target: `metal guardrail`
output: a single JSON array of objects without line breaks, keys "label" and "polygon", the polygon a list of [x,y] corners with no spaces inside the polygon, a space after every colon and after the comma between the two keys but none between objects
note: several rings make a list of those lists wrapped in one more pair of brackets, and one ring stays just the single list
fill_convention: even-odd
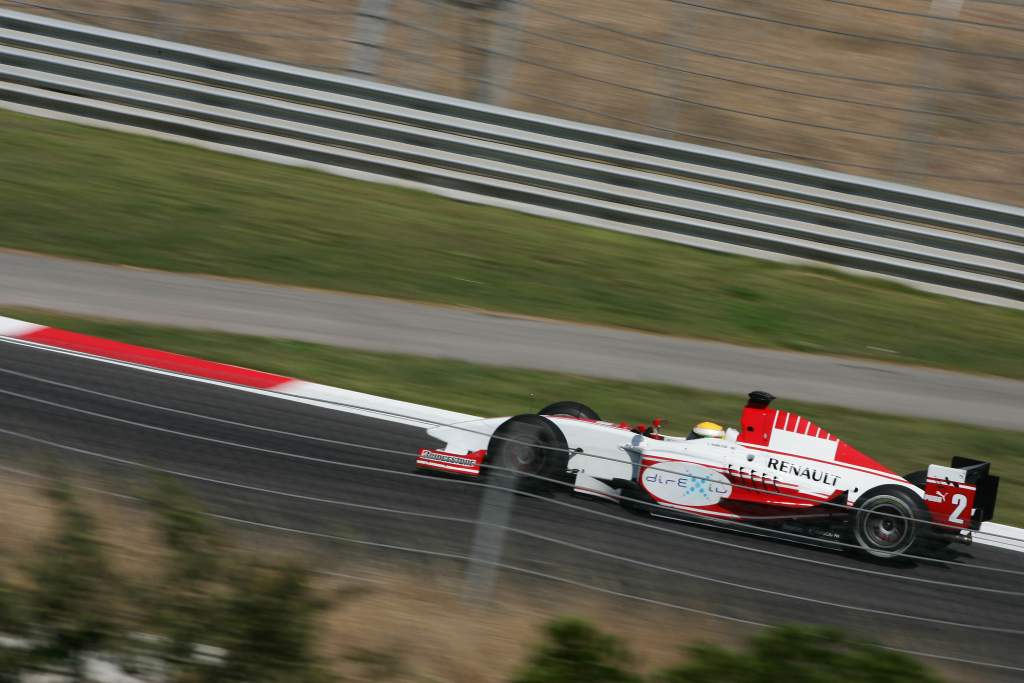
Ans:
[{"label": "metal guardrail", "polygon": [[769,254],[807,259],[1018,302],[1024,301],[1024,209],[531,114],[17,12],[0,10],[0,101],[32,107],[413,182],[431,188],[456,189],[487,201],[555,212],[586,222],[646,228],[675,241],[693,240],[725,248],[735,245]]}]

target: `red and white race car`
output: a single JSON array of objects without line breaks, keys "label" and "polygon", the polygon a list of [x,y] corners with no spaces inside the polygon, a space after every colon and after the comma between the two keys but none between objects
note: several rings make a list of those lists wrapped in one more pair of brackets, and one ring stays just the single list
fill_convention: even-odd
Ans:
[{"label": "red and white race car", "polygon": [[514,472],[521,483],[567,481],[578,493],[616,500],[633,510],[667,516],[691,515],[778,528],[794,528],[815,536],[854,543],[871,555],[882,557],[933,552],[955,540],[970,542],[971,531],[993,516],[999,478],[989,474],[990,463],[955,457],[950,466],[934,465],[902,477],[800,415],[769,407],[775,397],[761,390],[750,393],[737,430],[697,429],[685,438],[660,434],[658,421],[651,427],[601,421],[593,410],[576,402],[559,402],[533,414],[488,419],[432,428],[427,433],[446,444],[442,449],[421,449],[416,467],[469,477],[495,472]]}]

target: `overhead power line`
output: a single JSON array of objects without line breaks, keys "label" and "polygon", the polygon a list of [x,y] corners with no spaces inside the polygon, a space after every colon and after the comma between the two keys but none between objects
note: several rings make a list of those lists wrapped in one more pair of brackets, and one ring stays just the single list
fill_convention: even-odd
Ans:
[{"label": "overhead power line", "polygon": [[[466,562],[479,560],[463,554],[385,543],[268,523],[204,511],[200,511],[203,516],[235,524],[361,546]],[[605,588],[586,582],[553,575],[533,569],[526,569],[501,561],[493,563],[496,568],[503,570],[552,581],[590,591],[661,607],[694,613],[718,619],[763,628],[771,628],[771,624],[732,616],[668,602],[643,596]],[[883,649],[926,658],[1011,671],[1024,671],[1024,667],[1018,667],[996,663],[879,645]],[[141,498],[94,487],[83,487],[84,490],[121,499],[142,503],[147,502]],[[2,470],[29,477],[53,480],[53,478],[8,467],[0,466]],[[363,580],[371,579],[326,571],[317,571],[318,574]]]},{"label": "overhead power line", "polygon": [[[849,604],[760,587],[710,576],[696,572],[669,567],[588,547],[584,545],[509,526],[504,530],[520,535],[629,564],[740,590],[839,609],[963,629],[1024,636],[1024,630],[955,621]],[[202,476],[161,467],[25,434],[0,427],[0,433],[43,445],[149,471],[195,481],[318,503],[339,505],[387,513],[461,523],[478,523],[464,518],[353,503],[281,491]]]},{"label": "overhead power line", "polygon": [[[0,369],[0,372],[89,394],[164,411],[266,432],[279,434],[392,455],[415,456],[414,454],[383,447],[312,436],[242,423],[171,408],[51,380],[12,370]],[[317,462],[328,462],[334,465],[376,471],[380,468],[327,461],[317,458],[257,447],[203,436],[84,409],[7,390],[0,389],[1,393],[104,419],[180,436],[287,457],[291,457]],[[564,481],[531,474],[526,476],[564,487],[569,485]],[[483,435],[471,428],[454,425],[445,425],[473,434]],[[856,544],[828,540],[829,544],[858,548]],[[848,512],[847,506],[824,501],[823,506],[832,506]],[[897,514],[878,513],[882,516],[909,519]],[[802,496],[780,493],[781,496],[805,500]],[[761,490],[744,484],[734,484],[738,488]],[[733,526],[748,527],[753,525],[734,522]],[[981,532],[994,538],[1006,538],[996,534]],[[993,569],[997,571],[1024,574],[1013,570]],[[503,469],[486,463],[484,467],[491,469]],[[806,538],[797,534],[784,533],[781,535]],[[393,417],[408,417],[393,413],[384,413]],[[596,458],[609,459],[603,456],[586,454]],[[463,482],[473,484],[478,482]]]},{"label": "overhead power line", "polygon": [[996,99],[1024,101],[1024,96],[1011,95],[981,91],[953,89],[912,83],[862,77],[825,71],[820,71],[748,58],[704,49],[630,32],[600,23],[571,16],[523,0],[532,10],[578,24],[605,31],[612,34],[637,40],[642,42],[669,47],[718,59],[781,71],[837,80],[904,89],[922,89],[951,94]]},{"label": "overhead power line", "polygon": [[198,7],[211,9],[244,12],[261,12],[275,14],[286,14],[320,16],[347,16],[355,14],[355,9],[332,9],[312,7],[298,7],[279,4],[270,4],[254,3],[238,4],[226,2],[218,2],[198,0],[161,0],[166,3],[180,5],[188,7]]},{"label": "overhead power line", "polygon": [[[795,160],[887,174],[892,172],[892,167],[844,161],[810,155],[789,152],[769,147],[748,144],[725,138],[654,125],[647,121],[642,121],[579,105],[560,98],[555,98],[512,88],[505,88],[510,92],[525,98],[545,102],[574,111],[593,115],[621,124],[628,124],[670,135],[759,154],[766,154]],[[70,10],[23,0],[0,0],[0,3],[27,6],[59,13],[81,14],[95,18],[130,21],[205,31],[236,33],[234,30],[187,26],[128,17]],[[876,136],[872,133],[837,127],[830,127],[723,107],[681,98],[669,98],[680,103],[712,108],[743,115],[765,118],[792,125],[807,125],[837,132],[857,135]],[[1004,178],[986,178],[921,171],[915,171],[908,174],[915,177],[1013,187],[1024,186],[1024,181]],[[658,97],[666,97],[662,94],[592,77],[529,60],[530,64],[559,71],[598,82]],[[909,140],[913,144],[922,144],[1006,155],[1024,153],[1024,150],[1008,150],[993,148],[975,148],[965,145]],[[816,75],[907,87],[912,85],[890,83],[791,68],[739,59],[740,61]],[[236,32],[245,35],[260,35],[268,37],[300,38],[307,39],[305,35],[272,33],[254,34],[243,31]],[[430,56],[388,47],[389,51],[416,59],[430,59]],[[925,87],[926,90],[985,96],[995,96],[990,94]],[[486,80],[436,65],[441,70],[473,80]],[[407,27],[441,36],[445,35],[405,22]],[[299,64],[316,68],[337,68],[332,65],[312,64]],[[350,42],[339,37],[321,42]],[[651,42],[671,45],[675,44],[655,40]],[[896,136],[881,139],[905,140]],[[993,123],[1011,123],[1003,120],[994,120]],[[689,49],[685,46],[676,45],[681,49]],[[1007,99],[1020,99],[1024,98],[1007,97]],[[609,28],[613,32],[620,32]]]},{"label": "overhead power line", "polygon": [[[793,153],[773,148],[747,144],[724,138],[655,125],[648,122],[610,113],[568,101],[564,98],[556,98],[515,88],[505,87],[507,91],[525,99],[548,103],[575,113],[587,114],[620,124],[632,125],[670,136],[676,136],[703,143],[722,145],[747,152],[764,154],[807,162],[836,165],[841,167],[886,173],[892,171],[889,167],[838,161],[825,158]],[[964,176],[949,176],[927,172],[919,174],[924,177],[970,182],[1004,184],[1013,186],[1024,185],[1024,180],[991,180]],[[434,68],[450,74],[476,81],[486,80],[436,64]],[[390,48],[386,48],[392,52],[403,55],[411,59],[429,59],[428,55]],[[304,64],[312,68],[331,68],[326,65]]]},{"label": "overhead power line", "polygon": [[[1015,149],[972,147],[974,146],[907,138],[824,124],[820,124],[709,103],[671,95],[586,74],[537,60],[524,58],[485,48],[477,48],[489,54],[493,54],[558,73],[575,77],[587,81],[621,89],[625,91],[659,98],[721,112],[798,126],[863,137],[927,146],[978,152],[1003,156],[1014,156],[1024,154],[1024,150]],[[393,23],[413,29],[440,36],[445,35],[403,20],[392,19]]]},{"label": "overhead power line", "polygon": [[821,0],[830,3],[898,15],[915,17],[975,27],[1010,31],[1015,32],[1024,32],[1024,28],[995,23],[981,22],[951,17],[946,17],[925,13],[908,11],[855,2],[851,0]]},{"label": "overhead power line", "polygon": [[[1024,121],[1020,121],[922,109],[887,104],[880,102],[839,97],[783,88],[692,70],[638,57],[557,36],[520,27],[516,29],[523,34],[560,44],[567,45],[632,62],[698,77],[787,95],[906,113],[918,113],[936,117],[960,120],[976,123],[984,123],[1006,125],[1017,127],[1024,126]],[[505,22],[495,21],[496,25],[515,28]]]},{"label": "overhead power line", "polygon": [[953,53],[968,56],[996,59],[1000,59],[1017,62],[1024,61],[1024,56],[1001,53],[978,52],[946,46],[934,45],[912,41],[847,32],[833,29],[766,17],[758,15],[720,8],[711,7],[686,0],[667,0],[672,3],[683,5],[710,12],[717,13],[804,30],[817,32],[874,42],[900,45],[917,48]]},{"label": "overhead power line", "polygon": [[316,43],[347,43],[352,42],[347,38],[319,36],[308,34],[252,31],[211,27],[192,24],[184,24],[168,21],[120,15],[112,15],[82,10],[78,10],[32,2],[28,0],[0,0],[4,4],[25,7],[74,16],[83,16],[114,21],[120,21],[146,25],[169,27],[194,32],[288,39]]}]

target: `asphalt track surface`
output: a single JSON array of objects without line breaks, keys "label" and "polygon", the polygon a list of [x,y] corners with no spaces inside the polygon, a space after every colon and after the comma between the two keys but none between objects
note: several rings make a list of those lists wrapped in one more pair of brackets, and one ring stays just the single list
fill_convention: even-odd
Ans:
[{"label": "asphalt track surface", "polygon": [[878,412],[1020,430],[1024,406],[1024,382],[853,359],[777,351],[461,309],[193,275],[176,274],[66,260],[0,250],[0,305],[34,306],[78,314],[308,341],[342,347],[462,360],[485,364],[565,372],[612,379],[658,382],[738,394],[761,388],[786,398]]},{"label": "asphalt track surface", "polygon": [[[112,491],[129,491],[152,484],[152,472],[44,444],[39,440],[72,446],[190,475],[304,496],[473,520],[479,511],[480,487],[413,473],[412,456],[374,452],[363,444],[411,453],[432,441],[420,429],[9,343],[0,343],[0,465],[29,470],[50,457]],[[1022,574],[983,570],[981,566],[1024,573],[1024,555],[989,547],[964,547],[955,566],[932,563],[881,564],[823,549],[686,524],[636,518],[613,504],[559,494],[544,498],[515,497],[511,526],[608,554],[599,555],[518,533],[509,535],[503,562],[639,597],[764,623],[807,622],[836,625],[900,648],[1024,668],[1024,596],[1010,594],[1023,590]],[[183,482],[215,513],[270,525],[444,553],[467,554],[471,547],[472,523],[417,518],[184,478]],[[953,664],[957,673],[975,680],[1020,681],[1022,672]],[[346,446],[211,421],[208,416],[359,445]],[[422,566],[430,560],[397,550],[373,550],[392,562]],[[83,388],[181,411],[174,412],[82,392]],[[326,541],[330,553],[370,552]],[[588,595],[585,589],[554,584],[560,590]],[[503,582],[522,581],[504,573]],[[632,609],[645,608],[633,598]]]}]

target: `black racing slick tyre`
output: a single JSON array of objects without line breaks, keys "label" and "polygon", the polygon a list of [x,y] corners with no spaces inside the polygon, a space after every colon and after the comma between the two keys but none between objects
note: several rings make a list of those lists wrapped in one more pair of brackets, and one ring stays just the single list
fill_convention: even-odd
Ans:
[{"label": "black racing slick tyre", "polygon": [[600,417],[594,410],[584,404],[571,401],[562,401],[551,404],[540,410],[538,414],[542,416],[549,415],[560,415],[600,421]]},{"label": "black racing slick tyre", "polygon": [[486,462],[490,467],[487,472],[487,477],[493,480],[514,478],[516,487],[523,490],[549,490],[556,481],[564,480],[569,458],[568,447],[564,436],[555,424],[544,417],[531,414],[525,414],[510,418],[497,428],[489,441]]},{"label": "black racing slick tyre", "polygon": [[[934,526],[929,528],[925,539],[919,542],[916,551],[928,556],[940,556],[958,536],[958,532],[950,532]],[[924,491],[927,486],[927,469],[913,471],[903,476],[905,480]]]},{"label": "black racing slick tyre", "polygon": [[866,493],[858,502],[853,521],[853,537],[864,553],[879,558],[893,558],[912,552],[918,552],[928,539],[929,514],[922,501],[910,491],[894,486],[885,486]]}]

